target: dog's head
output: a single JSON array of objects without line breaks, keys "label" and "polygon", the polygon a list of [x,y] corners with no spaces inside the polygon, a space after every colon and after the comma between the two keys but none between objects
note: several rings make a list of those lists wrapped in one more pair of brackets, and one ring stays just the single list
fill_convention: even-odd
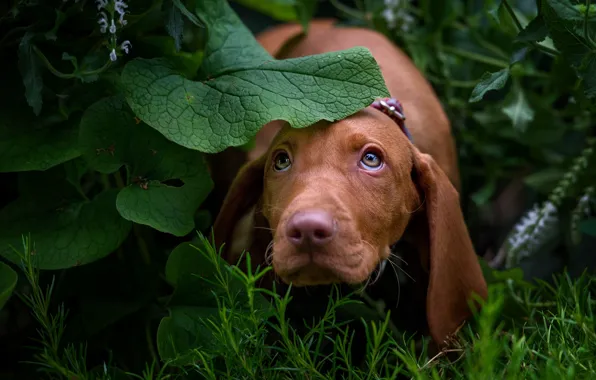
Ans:
[{"label": "dog's head", "polygon": [[336,123],[322,122],[304,129],[295,129],[287,125],[278,133],[267,152],[258,159],[246,165],[239,173],[231,187],[215,224],[216,242],[230,244],[223,254],[228,263],[235,263],[245,248],[255,262],[271,264],[276,275],[284,282],[299,286],[339,283],[358,284],[366,282],[381,262],[390,256],[390,246],[401,239],[406,239],[418,249],[420,263],[429,273],[426,305],[428,324],[434,340],[440,342],[469,316],[468,298],[473,293],[486,297],[486,286],[460,210],[458,193],[432,158],[418,150],[389,116],[370,107]]}]

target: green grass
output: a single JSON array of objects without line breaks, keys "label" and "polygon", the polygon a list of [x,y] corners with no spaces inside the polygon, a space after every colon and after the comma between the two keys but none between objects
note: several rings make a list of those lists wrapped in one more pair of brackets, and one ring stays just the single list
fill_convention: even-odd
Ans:
[{"label": "green grass", "polygon": [[[583,379],[596,377],[596,336],[591,292],[596,284],[596,277],[585,274],[574,280],[563,274],[555,278],[552,284],[542,282],[530,284],[502,273],[490,284],[488,301],[476,316],[459,331],[457,340],[450,348],[431,357],[427,354],[424,340],[422,352],[416,353],[415,341],[395,331],[388,315],[359,322],[366,335],[366,356],[359,364],[351,356],[355,329],[347,326],[347,320],[338,317],[347,308],[361,306],[360,301],[336,295],[331,297],[324,317],[301,326],[291,324],[287,317],[288,306],[292,301],[288,294],[282,296],[254,286],[258,279],[268,270],[246,273],[221,262],[216,249],[200,235],[196,250],[216,268],[211,285],[217,301],[217,314],[200,320],[202,335],[212,337],[169,360],[148,364],[143,374],[128,374],[129,378],[150,379],[198,378],[213,379],[229,378],[238,379],[393,379],[399,374],[411,379]],[[126,378],[125,373],[108,365],[89,371],[85,366],[85,348],[61,347],[60,340],[64,327],[66,312],[62,309],[55,315],[50,314],[48,308],[52,288],[44,290],[39,287],[29,240],[24,238],[23,269],[34,291],[25,299],[40,324],[40,348],[37,365],[55,378],[104,379]],[[263,302],[265,292],[273,299],[272,303]],[[241,282],[243,289],[236,287]]]}]

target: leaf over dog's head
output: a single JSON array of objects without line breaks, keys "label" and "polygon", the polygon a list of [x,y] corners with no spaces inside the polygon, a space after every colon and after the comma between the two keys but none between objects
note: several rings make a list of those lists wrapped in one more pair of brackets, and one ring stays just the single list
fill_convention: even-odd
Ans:
[{"label": "leaf over dog's head", "polygon": [[202,16],[207,27],[208,39],[199,82],[186,78],[167,59],[136,59],[127,64],[122,73],[122,82],[128,103],[138,117],[170,140],[188,148],[210,153],[217,153],[230,146],[244,145],[266,124],[274,120],[285,120],[296,128],[306,127],[322,120],[340,120],[369,105],[376,97],[389,95],[377,63],[367,48],[359,47],[341,51],[283,60],[275,60],[261,47],[243,23],[224,0],[197,1],[197,10]]}]

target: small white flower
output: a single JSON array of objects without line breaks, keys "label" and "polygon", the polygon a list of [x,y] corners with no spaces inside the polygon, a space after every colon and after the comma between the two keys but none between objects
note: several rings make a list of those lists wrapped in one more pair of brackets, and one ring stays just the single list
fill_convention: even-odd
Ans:
[{"label": "small white flower", "polygon": [[108,4],[109,0],[96,0],[98,10],[105,9]]},{"label": "small white flower", "polygon": [[558,225],[558,215],[556,207],[549,200],[540,207],[536,204],[533,209],[529,210],[514,227],[514,231],[508,240],[511,252],[515,252],[517,257],[520,258],[531,256],[543,243],[549,237],[556,232]]},{"label": "small white flower", "polygon": [[116,61],[117,59],[117,55],[115,49],[111,49],[113,50],[111,51],[109,57],[110,55],[110,60],[112,61]]},{"label": "small white flower", "polygon": [[116,25],[115,24],[114,19],[111,20],[111,26],[110,24],[109,30],[111,34],[115,34],[117,29]]},{"label": "small white flower", "polygon": [[129,49],[133,48],[130,42],[131,41],[126,40],[120,45],[120,49],[122,50],[127,54],[129,53]]},{"label": "small white flower", "polygon": [[101,16],[99,20],[98,19],[98,23],[100,26],[100,32],[102,33],[106,33],[108,26],[108,22],[106,13],[102,11],[98,13]]},{"label": "small white flower", "polygon": [[122,17],[123,17],[125,13],[126,13],[125,8],[128,8],[128,5],[122,0],[115,0],[114,4],[114,8],[117,13]]},{"label": "small white flower", "polygon": [[119,15],[119,23],[123,26],[127,25],[127,20],[124,19],[124,13]]}]

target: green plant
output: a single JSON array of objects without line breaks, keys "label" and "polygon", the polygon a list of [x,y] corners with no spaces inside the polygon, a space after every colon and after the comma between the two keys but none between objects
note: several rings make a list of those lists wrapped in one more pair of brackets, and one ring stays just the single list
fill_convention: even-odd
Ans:
[{"label": "green plant", "polygon": [[[37,336],[35,359],[28,349],[9,359],[35,363],[6,372],[16,378],[39,378],[38,368],[51,378],[107,379],[238,378],[392,378],[397,373],[416,378],[588,378],[594,375],[593,276],[588,273],[574,279],[559,274],[553,284],[524,282],[533,276],[516,267],[530,260],[545,261],[553,251],[570,266],[572,255],[595,236],[593,155],[595,5],[588,0],[394,1],[377,0],[329,1],[344,23],[369,27],[384,33],[406,51],[435,88],[454,126],[463,182],[461,201],[473,236],[481,227],[480,211],[491,204],[514,175],[523,175],[528,211],[517,226],[499,226],[495,246],[501,253],[491,264],[513,269],[501,272],[484,268],[491,285],[491,298],[474,323],[461,331],[459,346],[433,357],[393,327],[390,318],[356,295],[334,294],[321,318],[296,325],[288,321],[291,298],[254,287],[263,270],[246,274],[219,261],[216,248],[200,235],[191,242],[195,230],[208,233],[212,221],[205,202],[214,187],[206,157],[230,147],[245,148],[262,124],[281,117],[299,129],[321,119],[340,120],[387,92],[377,66],[365,48],[280,62],[270,58],[225,1],[18,0],[0,6],[0,48],[6,68],[0,75],[0,203],[0,339],[10,339],[0,350],[5,358],[13,347],[29,346]],[[237,1],[279,20],[298,20],[307,31],[310,17],[326,3],[304,0]],[[21,329],[21,303],[30,308],[40,335]],[[353,349],[364,347],[363,360],[353,357]]]}]

